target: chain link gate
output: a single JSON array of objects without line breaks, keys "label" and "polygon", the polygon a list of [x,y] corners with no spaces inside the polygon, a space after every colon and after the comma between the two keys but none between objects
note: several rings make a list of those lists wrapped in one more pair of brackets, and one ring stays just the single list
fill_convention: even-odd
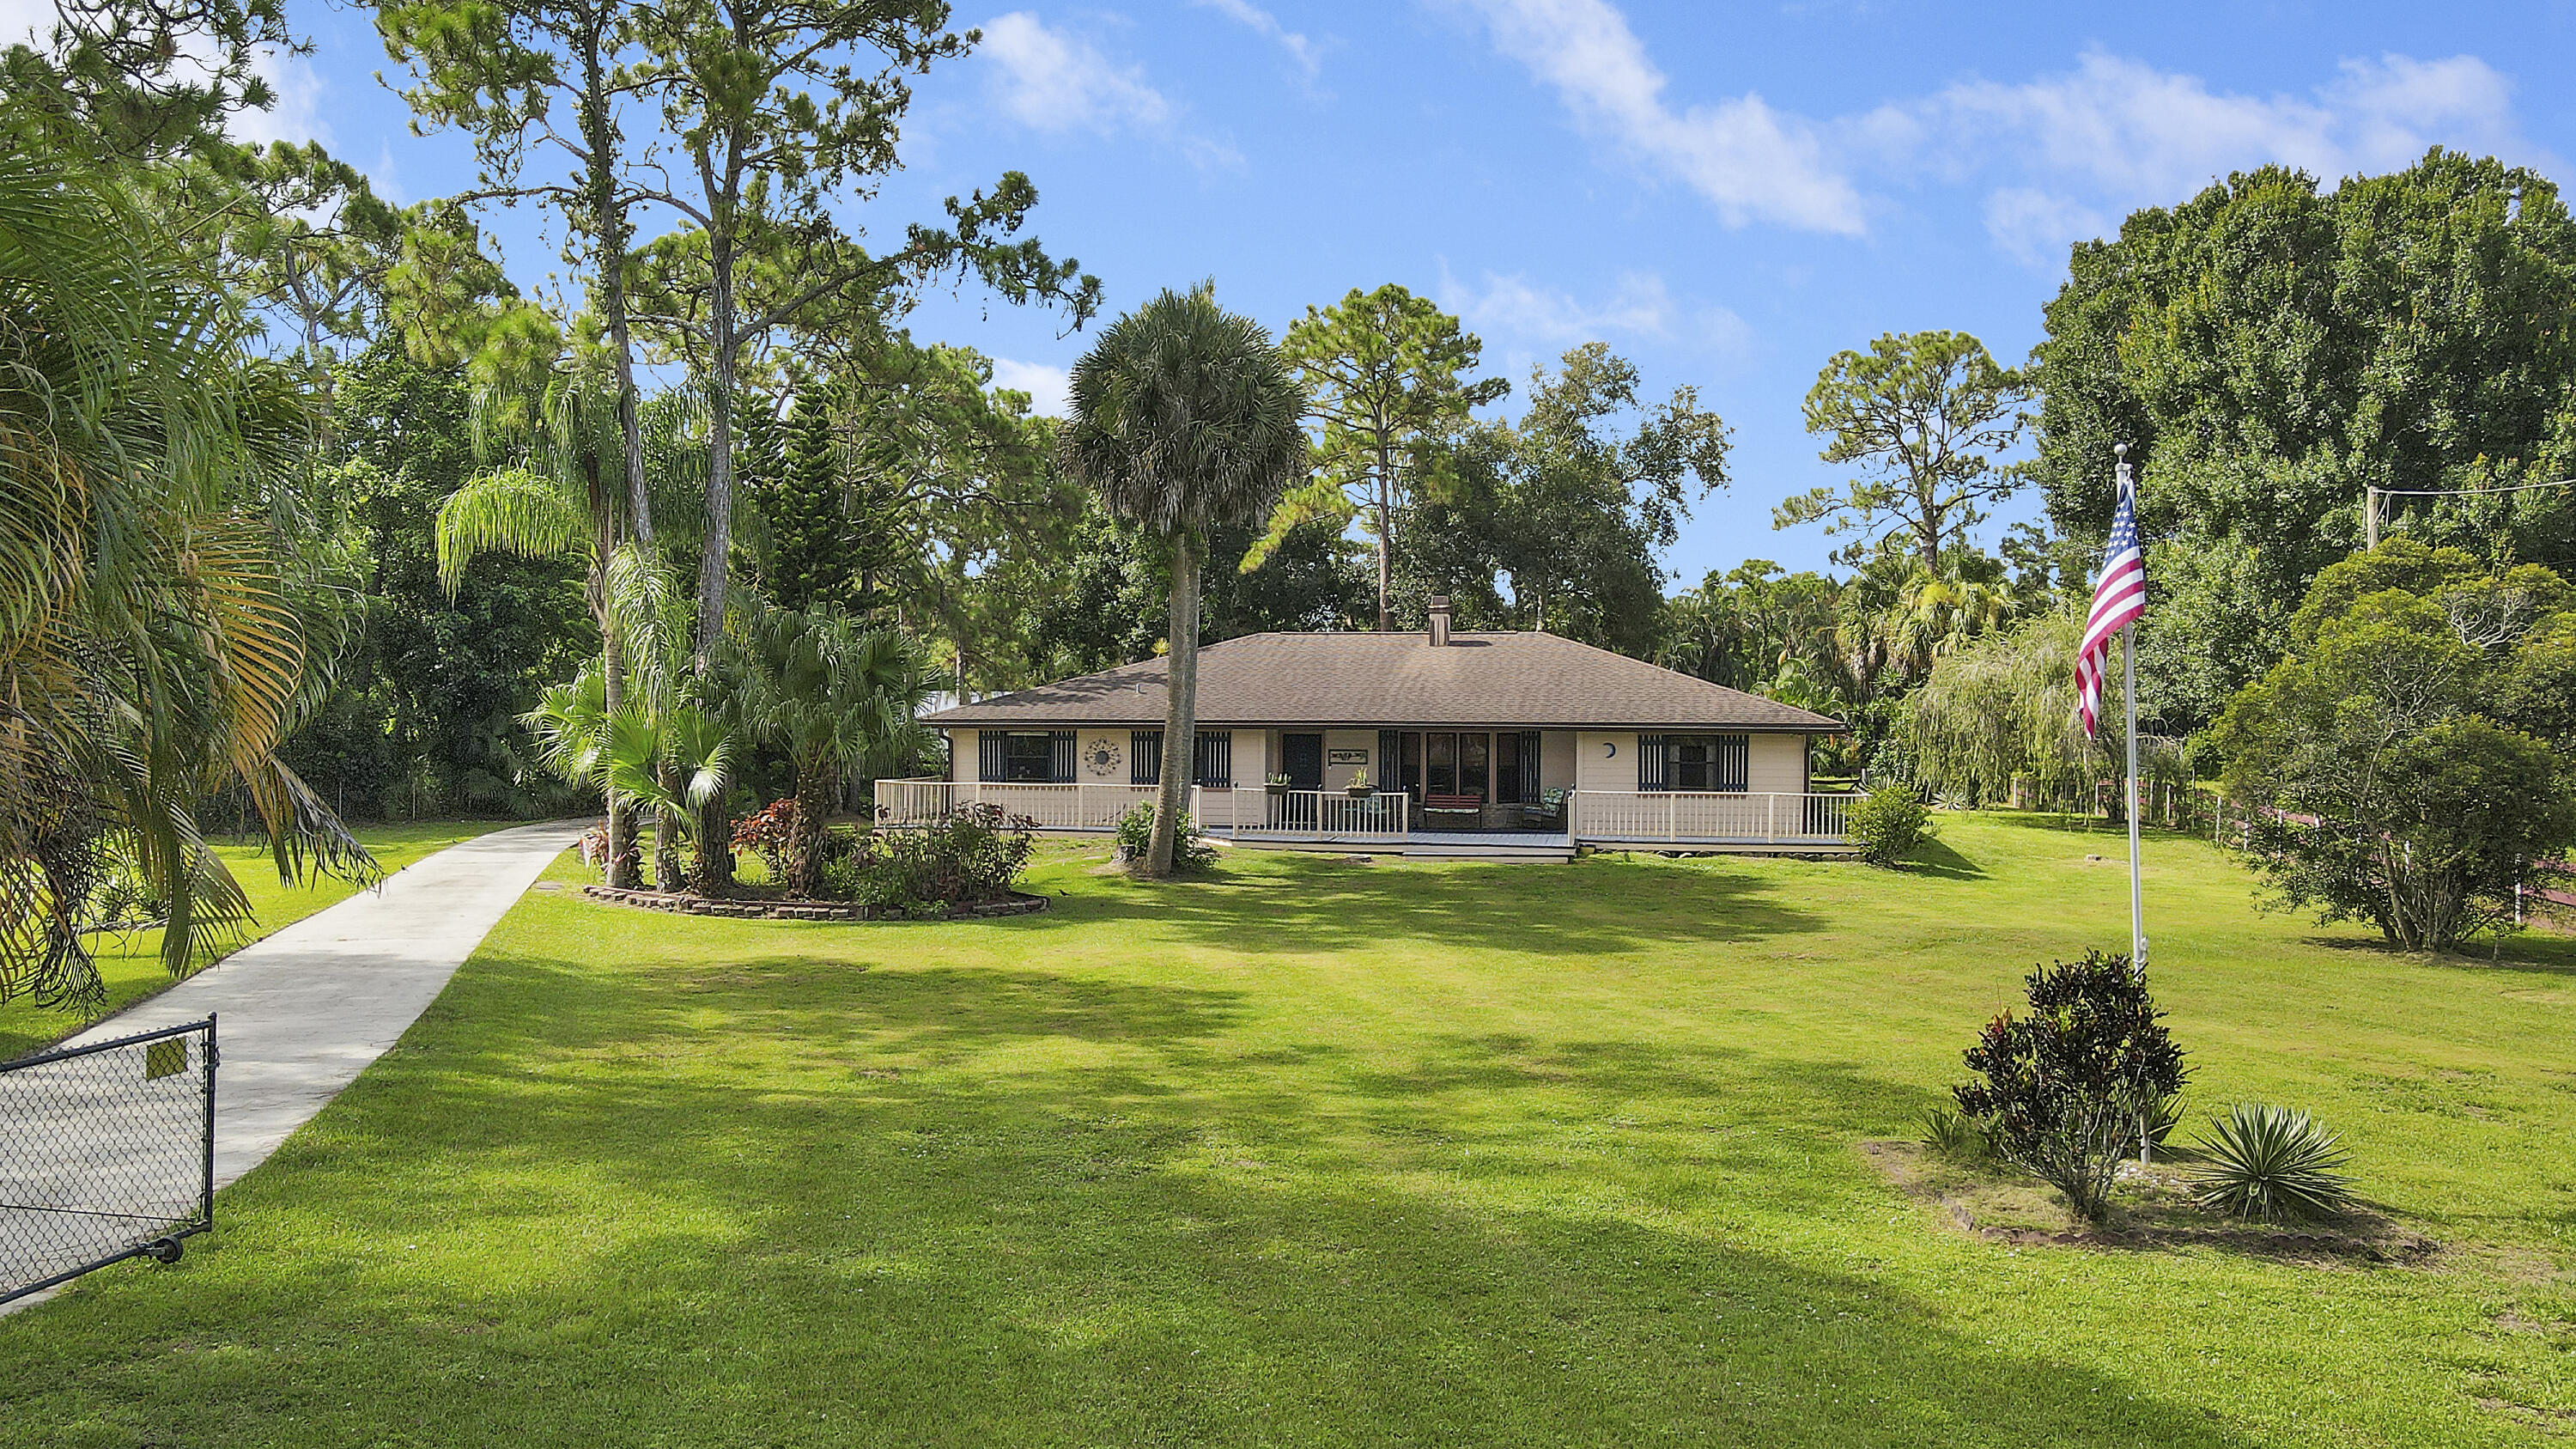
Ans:
[{"label": "chain link gate", "polygon": [[200,1021],[0,1063],[0,1304],[46,1289],[108,1264],[141,1255],[172,1263],[181,1255],[181,1240],[213,1226],[216,1019]]}]

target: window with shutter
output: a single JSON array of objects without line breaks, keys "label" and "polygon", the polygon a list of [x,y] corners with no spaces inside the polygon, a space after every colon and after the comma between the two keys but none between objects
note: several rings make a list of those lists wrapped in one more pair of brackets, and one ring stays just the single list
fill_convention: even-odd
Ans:
[{"label": "window with shutter", "polygon": [[1138,729],[1131,731],[1130,751],[1131,767],[1131,785],[1155,785],[1160,783],[1161,730]]},{"label": "window with shutter", "polygon": [[1008,736],[1001,731],[985,730],[978,734],[978,780],[985,783],[1000,782],[1008,779]]},{"label": "window with shutter", "polygon": [[1196,732],[1193,739],[1195,762],[1195,783],[1203,787],[1222,788],[1231,786],[1231,732],[1224,730]]},{"label": "window with shutter", "polygon": [[1660,792],[1669,789],[1669,742],[1667,737],[1655,735],[1639,735],[1637,743],[1638,790],[1642,792]]}]

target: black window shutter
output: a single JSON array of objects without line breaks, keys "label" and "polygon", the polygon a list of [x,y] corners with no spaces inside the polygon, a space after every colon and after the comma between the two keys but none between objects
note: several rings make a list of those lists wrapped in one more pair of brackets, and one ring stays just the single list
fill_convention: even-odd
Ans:
[{"label": "black window shutter", "polygon": [[1157,785],[1160,781],[1160,762],[1162,735],[1160,730],[1139,729],[1131,731],[1131,785]]},{"label": "black window shutter", "polygon": [[1059,783],[1073,781],[1076,777],[1076,753],[1078,746],[1076,731],[1060,730],[1050,733],[1050,756],[1049,781]]},{"label": "black window shutter", "polygon": [[1637,741],[1638,790],[1642,792],[1660,792],[1667,789],[1669,748],[1666,737],[1655,735],[1639,735]]},{"label": "black window shutter", "polygon": [[1749,784],[1749,737],[1741,734],[1715,736],[1712,741],[1711,760],[1711,788],[1717,791],[1741,793],[1747,791]]},{"label": "black window shutter", "polygon": [[1523,802],[1534,803],[1541,799],[1541,762],[1542,734],[1537,731],[1524,731],[1520,733],[1519,753],[1520,797]]},{"label": "black window shutter", "polygon": [[1376,757],[1371,769],[1370,778],[1373,784],[1383,790],[1401,790],[1410,788],[1415,782],[1405,779],[1401,760],[1402,731],[1381,729],[1377,732]]},{"label": "black window shutter", "polygon": [[1195,770],[1194,784],[1209,787],[1228,787],[1232,786],[1231,767],[1231,732],[1226,730],[1196,732],[1194,736]]},{"label": "black window shutter", "polygon": [[1000,730],[985,730],[978,734],[978,780],[982,782],[998,782],[1007,779],[1008,735]]}]

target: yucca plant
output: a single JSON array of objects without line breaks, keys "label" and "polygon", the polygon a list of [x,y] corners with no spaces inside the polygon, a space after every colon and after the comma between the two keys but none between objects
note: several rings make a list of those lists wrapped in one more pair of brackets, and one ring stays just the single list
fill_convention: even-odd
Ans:
[{"label": "yucca plant", "polygon": [[2349,1178],[2340,1171],[2349,1160],[2336,1134],[2327,1131],[2302,1111],[2259,1104],[2237,1104],[2213,1119],[2211,1133],[2194,1144],[2209,1160],[2195,1175],[2198,1201],[2204,1206],[2236,1216],[2272,1223],[2334,1216],[2349,1210],[2356,1201]]},{"label": "yucca plant", "polygon": [[1989,1156],[1992,1149],[1983,1124],[1979,1120],[1951,1107],[1938,1107],[1925,1114],[1923,1145],[1937,1155],[1961,1161],[1972,1161]]}]

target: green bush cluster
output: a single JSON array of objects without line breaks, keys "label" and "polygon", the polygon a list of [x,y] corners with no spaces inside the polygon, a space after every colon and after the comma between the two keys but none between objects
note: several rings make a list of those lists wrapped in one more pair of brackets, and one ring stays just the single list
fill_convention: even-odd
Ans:
[{"label": "green bush cluster", "polygon": [[2118,1160],[2152,1132],[2159,1116],[2170,1126],[2169,1102],[2184,1082],[2183,1051],[2170,1039],[2143,979],[2128,956],[2091,951],[2081,961],[2034,968],[2026,979],[2027,1014],[1998,1013],[1963,1057],[1980,1079],[1953,1089],[1959,1111],[1978,1120],[1997,1155],[2059,1189],[2079,1217],[2102,1217]]},{"label": "green bush cluster", "polygon": [[1007,899],[1035,850],[1035,822],[981,802],[964,806],[929,827],[875,832],[858,840],[856,849],[827,855],[823,868],[824,894],[892,914],[937,916],[959,907]]},{"label": "green bush cluster", "polygon": [[[1216,848],[1207,842],[1204,832],[1186,811],[1178,819],[1172,867],[1176,875],[1211,870],[1216,860]],[[1142,860],[1149,851],[1157,807],[1153,802],[1141,802],[1125,814],[1118,823],[1116,836],[1120,858],[1130,862]]]},{"label": "green bush cluster", "polygon": [[1850,806],[1845,829],[1865,860],[1881,866],[1895,866],[1933,834],[1926,809],[1909,788],[1891,784],[1873,791]]}]

